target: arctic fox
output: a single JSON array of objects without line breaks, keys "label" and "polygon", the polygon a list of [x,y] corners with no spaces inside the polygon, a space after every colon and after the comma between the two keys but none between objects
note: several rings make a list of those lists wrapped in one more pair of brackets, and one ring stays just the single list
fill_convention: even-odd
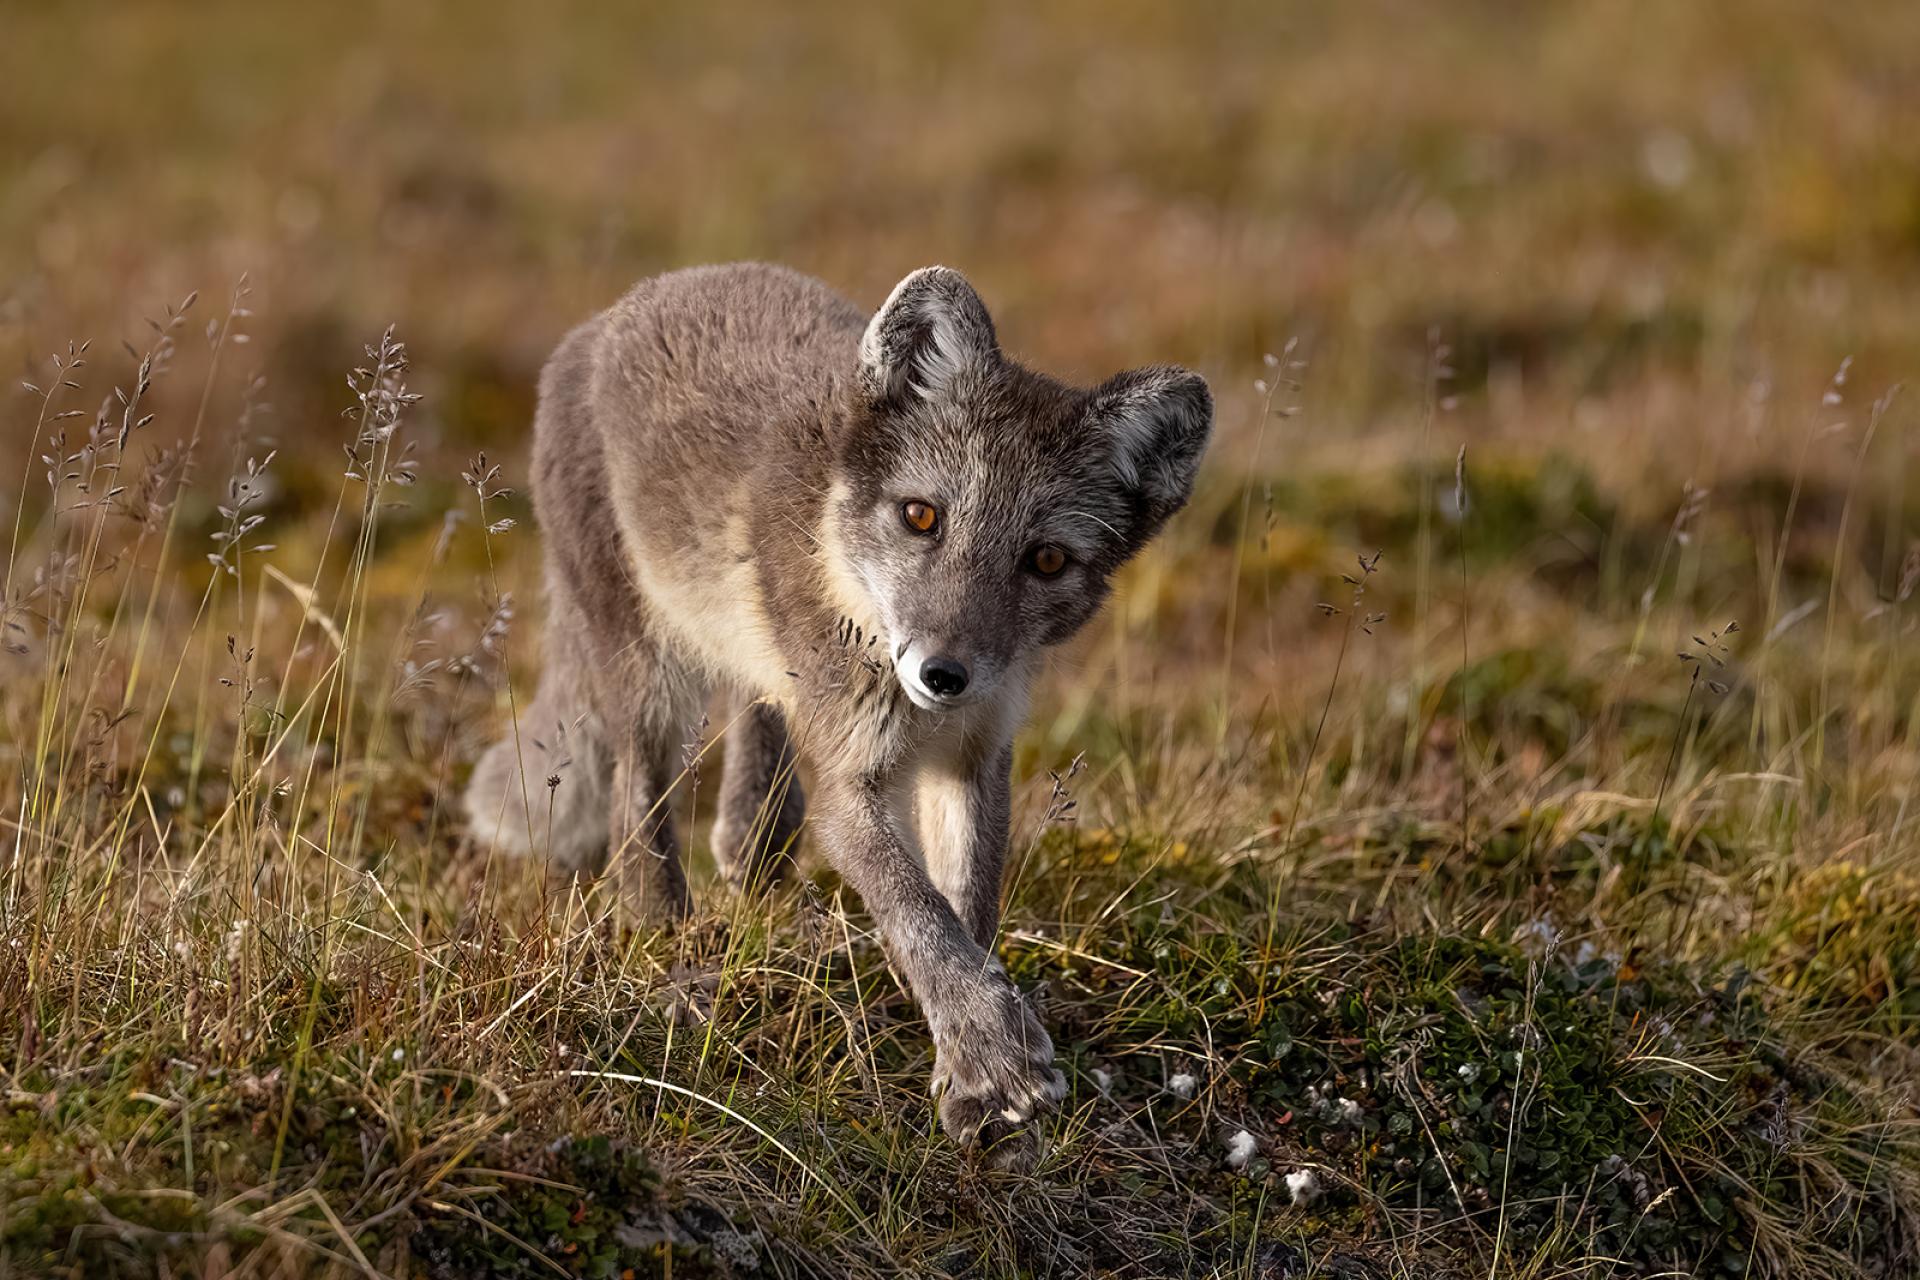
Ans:
[{"label": "arctic fox", "polygon": [[1065,1094],[1050,1040],[993,955],[1009,834],[1011,746],[1040,651],[1073,635],[1103,603],[1111,576],[1186,502],[1211,429],[1212,401],[1203,378],[1177,367],[1140,368],[1084,390],[1027,369],[1002,353],[987,308],[961,273],[935,266],[910,273],[871,317],[818,281],[775,265],[747,264],[687,269],[649,279],[565,338],[543,372],[535,428],[532,492],[544,540],[549,629],[537,696],[512,733],[480,760],[465,800],[472,831],[505,852],[544,851],[563,867],[619,866],[628,898],[656,917],[684,913],[690,905],[667,800],[714,685],[726,688],[739,710],[727,729],[715,855],[727,878],[742,885],[778,876],[803,820],[797,756],[810,764],[816,840],[842,878],[859,893],[931,1026],[941,1123],[958,1142],[997,1144],[1016,1162],[1039,1141],[1028,1123]]}]

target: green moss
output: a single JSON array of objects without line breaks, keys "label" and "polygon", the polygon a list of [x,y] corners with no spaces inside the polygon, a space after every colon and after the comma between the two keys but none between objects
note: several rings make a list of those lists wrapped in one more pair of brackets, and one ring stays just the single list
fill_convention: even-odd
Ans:
[{"label": "green moss", "polygon": [[[1334,926],[1313,940],[1341,956],[1335,968],[1266,964],[1248,943],[1174,922],[1146,927],[1123,962],[1157,974],[1157,990],[1080,1045],[1083,1053],[1125,1042],[1188,1046],[1197,1061],[1215,1054],[1230,1078],[1216,1084],[1279,1155],[1337,1170],[1366,1200],[1339,1191],[1315,1208],[1322,1216],[1372,1203],[1501,1219],[1516,1250],[1540,1249],[1568,1231],[1588,1249],[1653,1270],[1681,1259],[1693,1275],[1745,1275],[1746,1243],[1763,1222],[1785,1221],[1808,1248],[1892,1249],[1913,1225],[1891,1196],[1888,1169],[1844,1137],[1864,1128],[1893,1141],[1884,1113],[1845,1083],[1779,1051],[1772,1022],[1743,975],[1713,986],[1682,970],[1638,971],[1597,955],[1530,957],[1509,945],[1463,935],[1389,939]],[[1165,1059],[1160,1053],[1109,1057],[1124,1093],[1151,1098],[1162,1085]],[[1841,1214],[1824,1194],[1808,1191],[1810,1170],[1838,1166],[1860,1191]]]},{"label": "green moss", "polygon": [[614,1277],[670,1274],[695,1279],[760,1274],[761,1267],[752,1237],[712,1211],[667,1208],[656,1173],[637,1149],[598,1136],[560,1141],[544,1149],[514,1154],[515,1171],[525,1176],[503,1180],[493,1194],[475,1198],[468,1215],[428,1208],[409,1245],[430,1274],[453,1280],[478,1275],[503,1278],[566,1275],[607,1280]]},{"label": "green moss", "polygon": [[[0,1259],[27,1272],[89,1276],[148,1275],[156,1264],[187,1265],[218,1241],[243,1255],[267,1239],[242,1216],[212,1210],[234,1189],[267,1185],[285,1095],[280,1076],[232,1081],[187,1078],[161,1061],[111,1063],[101,1086],[48,1090],[39,1106],[15,1105],[0,1127]],[[410,1214],[393,1216],[355,1240],[371,1256],[401,1248],[439,1277],[537,1276],[560,1270],[579,1277],[671,1274],[697,1278],[759,1275],[763,1245],[756,1231],[702,1205],[676,1202],[640,1151],[602,1136],[542,1140],[507,1132],[441,1169],[435,1186]],[[470,1114],[478,1102],[470,1081],[398,1094],[412,1104],[403,1114],[378,1114],[358,1092],[335,1083],[363,1069],[345,1060],[317,1063],[290,1109],[281,1169],[287,1185],[312,1188],[339,1210],[357,1201],[371,1183],[406,1168],[405,1135]],[[157,1097],[172,1095],[193,1109],[191,1158],[184,1129],[155,1121]],[[332,1225],[311,1206],[297,1212],[323,1235]]]}]

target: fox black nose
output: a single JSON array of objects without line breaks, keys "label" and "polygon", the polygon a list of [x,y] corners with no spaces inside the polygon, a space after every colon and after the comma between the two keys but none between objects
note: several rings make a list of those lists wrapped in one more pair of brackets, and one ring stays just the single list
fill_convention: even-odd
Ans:
[{"label": "fox black nose", "polygon": [[944,657],[932,657],[923,662],[920,673],[921,680],[928,690],[940,697],[956,697],[966,690],[969,678],[968,669],[960,662]]}]

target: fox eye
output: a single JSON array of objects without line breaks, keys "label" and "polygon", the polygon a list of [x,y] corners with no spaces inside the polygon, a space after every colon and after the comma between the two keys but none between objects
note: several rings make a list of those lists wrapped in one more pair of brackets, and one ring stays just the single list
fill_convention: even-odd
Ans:
[{"label": "fox eye", "polygon": [[1042,577],[1050,578],[1058,575],[1066,566],[1068,562],[1067,554],[1060,548],[1049,543],[1036,548],[1029,554],[1028,563],[1033,572]]},{"label": "fox eye", "polygon": [[912,532],[923,535],[932,533],[938,525],[939,513],[931,504],[917,500],[911,500],[904,503],[900,509],[903,521]]}]

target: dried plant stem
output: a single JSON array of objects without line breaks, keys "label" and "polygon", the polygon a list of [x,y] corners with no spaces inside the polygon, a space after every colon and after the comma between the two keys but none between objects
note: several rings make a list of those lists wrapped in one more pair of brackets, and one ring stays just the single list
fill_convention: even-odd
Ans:
[{"label": "dried plant stem", "polygon": [[1401,772],[1410,777],[1417,765],[1426,711],[1427,684],[1431,676],[1428,660],[1428,621],[1431,610],[1432,584],[1432,533],[1434,497],[1432,430],[1444,404],[1450,407],[1451,399],[1443,400],[1441,389],[1452,377],[1451,348],[1441,342],[1438,328],[1429,328],[1418,466],[1420,488],[1416,543],[1415,604],[1412,637],[1414,647],[1412,676],[1408,691],[1408,712]]},{"label": "dried plant stem", "polygon": [[[211,345],[198,405],[181,462],[181,470],[176,482],[177,488],[184,488],[191,480],[223,354],[235,334],[234,323],[248,314],[244,305],[250,294],[249,278],[243,273],[236,285],[226,314]],[[137,696],[153,620],[160,597],[160,586],[168,567],[178,524],[178,500],[168,502],[167,516],[137,639],[126,682],[123,704],[131,706]]]},{"label": "dried plant stem", "polygon": [[[1790,542],[1813,443],[1822,431],[1823,411],[1817,410],[1810,414],[1797,451],[1792,480],[1766,589],[1766,599],[1758,651],[1754,662],[1764,673],[1772,652],[1779,613],[1780,594]],[[1842,360],[1822,398],[1822,410],[1840,406],[1852,363],[1850,356]],[[1749,728],[1749,752],[1758,750],[1761,738],[1763,717],[1766,712],[1766,698],[1756,696]]]},{"label": "dried plant stem", "polygon": [[[531,847],[533,839],[532,812],[527,784],[525,757],[521,737],[521,726],[516,693],[513,686],[510,660],[503,645],[501,654],[502,678],[508,702],[510,732],[513,738],[516,756],[516,774],[520,786],[523,812],[527,820],[527,836]],[[503,599],[498,582],[498,571],[493,552],[491,527],[486,510],[487,494],[485,490],[486,474],[483,454],[478,471],[481,479],[475,487],[479,497],[479,515],[487,565],[489,589],[496,604]]]},{"label": "dried plant stem", "polygon": [[1460,595],[1460,671],[1456,713],[1456,755],[1460,786],[1460,842],[1463,855],[1472,851],[1470,800],[1472,775],[1469,751],[1469,727],[1472,711],[1467,698],[1470,674],[1470,652],[1469,633],[1471,592],[1468,573],[1469,496],[1466,485],[1464,465],[1466,447],[1464,442],[1457,451],[1455,466],[1456,511],[1461,530],[1457,542]]},{"label": "dried plant stem", "polygon": [[1654,843],[1660,839],[1660,820],[1665,798],[1678,759],[1681,743],[1690,722],[1691,705],[1699,683],[1700,669],[1697,665],[1692,670],[1687,690],[1658,785],[1649,821],[1648,833],[1637,879],[1637,884],[1644,884]]},{"label": "dried plant stem", "polygon": [[1835,538],[1829,573],[1829,587],[1819,677],[1812,757],[1815,768],[1823,767],[1826,757],[1826,737],[1834,643],[1840,605],[1840,576],[1848,551],[1847,542],[1852,512],[1865,462],[1870,452],[1878,429],[1900,388],[1897,383],[1873,404],[1861,440],[1854,454]]},{"label": "dried plant stem", "polygon": [[65,358],[57,354],[51,359],[52,375],[45,388],[38,388],[32,383],[23,384],[30,392],[38,389],[40,396],[36,418],[26,442],[26,454],[20,470],[21,490],[16,505],[9,553],[4,578],[0,583],[0,608],[11,609],[13,605],[13,586],[27,504],[27,490],[32,477],[34,453],[50,423],[67,414],[56,415],[53,411],[54,402],[62,391],[80,391],[81,385],[70,376],[86,365],[86,353],[91,343],[83,343],[76,347],[70,344]]},{"label": "dried plant stem", "polygon": [[1267,375],[1255,385],[1262,399],[1253,453],[1248,463],[1242,490],[1230,589],[1227,593],[1227,603],[1222,640],[1220,714],[1217,730],[1219,743],[1224,744],[1229,724],[1232,699],[1234,650],[1238,623],[1239,586],[1244,570],[1254,484],[1259,472],[1266,437],[1275,412],[1275,399],[1283,384],[1297,391],[1298,383],[1291,377],[1296,365],[1292,358],[1298,341],[1288,340],[1281,356],[1266,356]]},{"label": "dried plant stem", "polygon": [[[1334,666],[1305,758],[1301,766],[1284,836],[1275,854],[1282,865],[1280,873],[1272,878],[1268,904],[1267,953],[1271,955],[1277,943],[1281,900],[1284,888],[1293,878],[1294,866],[1290,861],[1306,791],[1338,688],[1355,627],[1369,628],[1379,618],[1363,616],[1362,609],[1368,581],[1378,568],[1383,553],[1377,550],[1372,558],[1358,557],[1359,577],[1344,576],[1353,589],[1349,607],[1342,611],[1329,604],[1319,606],[1323,613],[1345,613]],[[1264,988],[1261,999],[1264,1008]]]}]

